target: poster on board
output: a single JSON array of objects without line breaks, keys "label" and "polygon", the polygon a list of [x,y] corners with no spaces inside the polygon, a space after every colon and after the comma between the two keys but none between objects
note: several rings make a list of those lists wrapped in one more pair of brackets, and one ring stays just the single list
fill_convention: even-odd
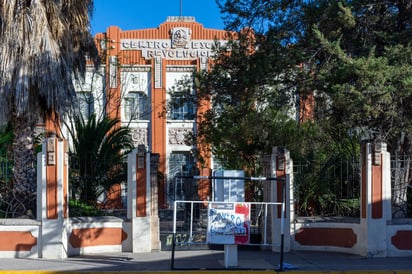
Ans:
[{"label": "poster on board", "polygon": [[214,202],[213,202],[209,204],[208,213],[208,219],[207,242],[210,244],[248,244],[250,236],[250,203]]}]

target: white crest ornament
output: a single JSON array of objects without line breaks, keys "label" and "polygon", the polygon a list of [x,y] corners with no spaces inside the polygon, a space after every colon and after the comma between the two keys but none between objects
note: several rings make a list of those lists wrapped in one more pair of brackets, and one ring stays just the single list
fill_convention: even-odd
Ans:
[{"label": "white crest ornament", "polygon": [[180,28],[175,28],[171,29],[171,33],[172,47],[175,48],[182,48],[186,47],[187,44],[190,39],[191,34],[191,30],[188,28],[184,28],[178,27]]}]

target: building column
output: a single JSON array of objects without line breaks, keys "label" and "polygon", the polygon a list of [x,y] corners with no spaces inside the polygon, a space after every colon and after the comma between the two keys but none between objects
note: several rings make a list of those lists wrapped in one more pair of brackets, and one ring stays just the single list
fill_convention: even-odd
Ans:
[{"label": "building column", "polygon": [[[154,152],[159,154],[159,172],[166,175],[166,169],[167,151],[166,147],[167,142],[166,133],[166,116],[162,114],[166,105],[166,66],[170,63],[158,56],[152,59],[152,76],[151,80],[152,84],[151,93],[151,105],[152,107],[150,123],[150,149]],[[159,207],[163,209],[168,207],[167,194],[167,176],[163,176],[165,177],[159,181],[158,196]]]},{"label": "building column", "polygon": [[385,143],[372,143],[363,142],[361,145],[361,210],[361,239],[359,239],[361,244],[361,255],[369,257],[383,257],[387,256],[387,245],[386,240],[387,221],[391,219],[391,186],[390,163],[390,155],[387,151]]},{"label": "building column", "polygon": [[270,202],[281,203],[285,200],[285,211],[282,228],[282,213],[283,209],[281,205],[270,206],[269,219],[271,220],[267,225],[267,231],[265,233],[267,237],[267,242],[273,242],[272,251],[280,252],[281,248],[282,236],[283,238],[283,250],[287,253],[290,249],[290,221],[294,219],[293,202],[293,191],[291,182],[293,181],[293,163],[288,150],[283,147],[274,147],[272,151],[270,162],[270,167],[265,175],[269,177],[275,178],[275,180],[267,181],[264,186],[264,202]]},{"label": "building column", "polygon": [[[151,166],[157,167],[157,164],[151,163],[151,153],[147,151],[145,145],[139,145],[128,157],[128,216],[132,221],[132,250],[134,253],[145,252],[150,252],[154,250],[160,250],[160,241],[159,222],[157,206],[157,179],[152,177]],[[154,157],[154,160],[158,161],[158,157]],[[156,177],[157,175],[157,168],[156,170]]]},{"label": "building column", "polygon": [[158,212],[158,174],[159,158],[159,154],[148,153],[150,157],[150,170],[149,174],[150,186],[149,194],[150,200],[150,224],[151,232],[150,230],[151,236],[151,250],[154,251],[154,250],[159,251],[161,250],[160,231],[160,222]]},{"label": "building column", "polygon": [[37,206],[37,217],[41,223],[41,248],[39,248],[39,257],[50,259],[62,259],[67,258],[67,236],[68,214],[68,142],[51,135],[42,146],[42,151],[38,155],[37,161],[38,165],[37,170],[38,193]]}]

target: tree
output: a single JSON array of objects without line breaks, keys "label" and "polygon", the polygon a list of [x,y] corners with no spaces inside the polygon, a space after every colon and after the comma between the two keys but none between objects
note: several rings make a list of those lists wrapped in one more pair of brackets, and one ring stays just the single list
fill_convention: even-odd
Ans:
[{"label": "tree", "polygon": [[89,32],[89,19],[93,6],[93,0],[42,1],[2,0],[0,4],[0,76],[0,93],[1,117],[3,121],[10,121],[13,126],[14,138],[13,144],[14,162],[13,196],[18,200],[29,197],[17,211],[16,215],[25,214],[30,208],[34,213],[36,185],[34,175],[33,163],[35,158],[33,151],[34,128],[39,119],[47,119],[52,113],[62,117],[75,96],[72,80],[73,75],[80,76],[85,72],[86,54],[93,58],[96,52],[94,42]]},{"label": "tree", "polygon": [[[357,1],[265,1],[261,0],[239,1],[217,0],[225,15],[225,20],[229,30],[238,31],[246,27],[253,28],[259,39],[254,39],[256,52],[264,52],[266,66],[260,72],[259,78],[279,79],[282,86],[301,95],[314,94],[316,100],[314,120],[325,137],[340,137],[333,142],[354,138],[369,138],[373,142],[386,142],[391,153],[400,156],[405,168],[410,168],[412,150],[410,144],[412,135],[410,106],[411,100],[411,47],[410,42],[412,18],[412,1]],[[402,198],[395,200],[402,212],[406,212],[406,190]],[[404,190],[411,180],[410,173],[405,173],[400,182]]]},{"label": "tree", "polygon": [[[191,140],[196,143],[197,148],[209,148],[215,158],[224,163],[226,168],[243,168],[254,173],[259,173],[258,167],[259,155],[270,153],[273,146],[286,146],[293,149],[292,153],[297,156],[299,151],[305,150],[302,145],[304,136],[312,140],[308,135],[315,133],[307,127],[303,127],[295,117],[299,116],[297,100],[304,88],[304,81],[299,81],[298,56],[289,56],[288,41],[294,40],[283,33],[279,33],[269,28],[271,19],[281,22],[287,14],[297,13],[299,9],[282,12],[280,1],[217,1],[226,15],[227,28],[234,35],[227,45],[216,45],[216,55],[210,71],[202,71],[194,75],[195,85],[197,91],[195,100],[199,109],[205,101],[212,102],[214,107],[199,113],[197,130]],[[266,18],[262,18],[275,9],[278,10]]]},{"label": "tree", "polygon": [[129,128],[125,127],[120,127],[117,119],[104,118],[98,119],[93,114],[86,122],[80,114],[79,116],[74,116],[73,127],[68,126],[73,145],[70,151],[70,157],[71,161],[70,166],[71,170],[70,187],[74,198],[93,206],[97,204],[97,198],[114,184],[127,180],[127,169],[125,165],[125,160],[128,154],[134,147]]},{"label": "tree", "polygon": [[407,36],[411,34],[410,27],[412,14],[411,5],[408,1],[380,2],[371,1],[367,4],[353,1],[352,5],[341,5],[341,10],[349,10],[355,24],[348,33],[342,33],[337,39],[331,39],[329,35],[316,28],[315,33],[322,46],[322,50],[328,58],[323,60],[316,70],[317,79],[316,88],[322,93],[327,94],[331,103],[326,116],[331,123],[341,125],[348,130],[357,131],[364,139],[368,139],[372,142],[384,142],[388,144],[388,149],[396,158],[395,183],[393,187],[393,218],[407,217],[407,190],[411,180],[411,149],[410,142],[412,135],[412,129],[410,105],[412,98],[411,80],[412,74],[412,49]]}]

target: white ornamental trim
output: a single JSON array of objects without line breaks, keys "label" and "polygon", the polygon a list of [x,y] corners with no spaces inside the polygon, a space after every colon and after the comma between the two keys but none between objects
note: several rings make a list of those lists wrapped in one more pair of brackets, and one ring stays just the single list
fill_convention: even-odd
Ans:
[{"label": "white ornamental trim", "polygon": [[147,145],[147,129],[143,128],[133,128],[135,129],[131,129],[132,140],[135,146],[140,145],[142,144]]},{"label": "white ornamental trim", "polygon": [[169,128],[168,132],[169,136],[169,144],[174,145],[185,145],[185,136],[190,133],[192,132],[192,130],[188,128]]}]

